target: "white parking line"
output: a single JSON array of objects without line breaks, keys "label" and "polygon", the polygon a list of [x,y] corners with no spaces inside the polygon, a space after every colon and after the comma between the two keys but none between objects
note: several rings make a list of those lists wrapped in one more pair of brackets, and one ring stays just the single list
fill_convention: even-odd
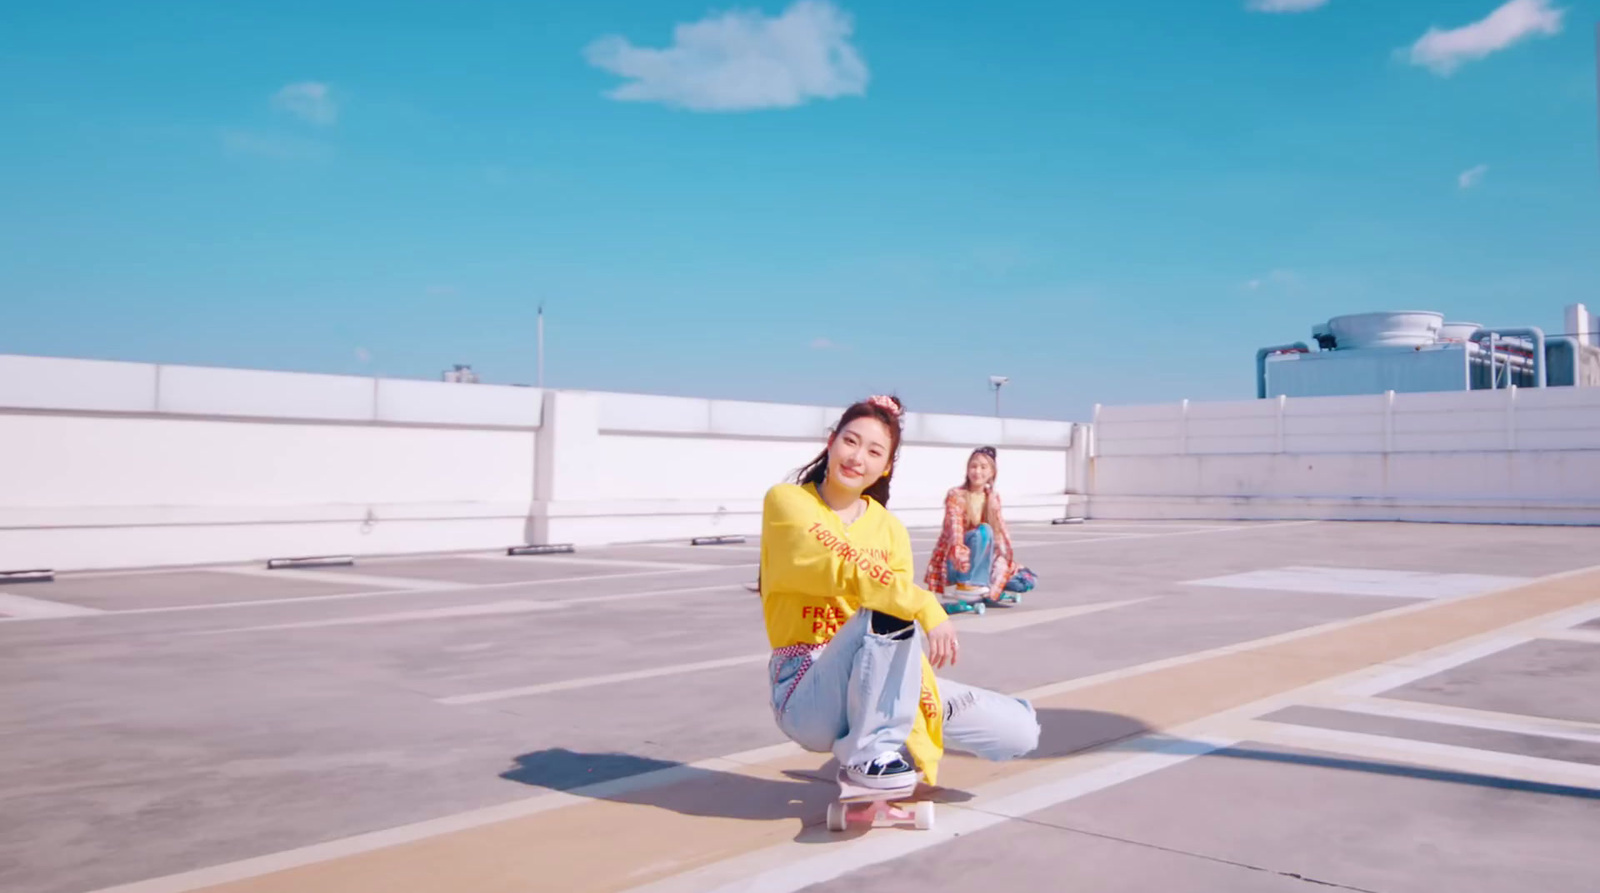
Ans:
[{"label": "white parking line", "polygon": [[[1061,761],[1057,766],[983,786],[972,792],[980,807],[946,804],[935,831],[900,835],[865,836],[831,844],[820,857],[811,843],[789,842],[713,864],[651,884],[633,888],[627,893],[732,893],[755,890],[765,893],[788,893],[932,847],[1012,817],[1020,816],[1250,740],[1327,751],[1390,763],[1441,765],[1449,769],[1537,782],[1600,787],[1600,766],[1374,736],[1298,727],[1247,719],[1300,701],[1350,680],[1346,678],[1321,682],[1184,725]],[[1145,751],[1144,755],[1097,766],[1095,760],[1112,759],[1117,751]],[[1361,618],[1324,624],[1319,630],[1355,625]],[[1411,606],[1384,614],[1410,613]],[[1140,668],[1158,669],[1164,660]],[[1268,637],[1251,645],[1263,644],[1280,637]],[[1004,791],[1010,795],[983,802]],[[1059,684],[1042,689],[1063,689]]]},{"label": "white parking line", "polygon": [[1310,705],[1373,716],[1418,721],[1460,727],[1600,744],[1600,724],[1524,715],[1386,698],[1354,699],[1332,699]]},{"label": "white parking line", "polygon": [[1141,538],[1141,535],[1128,534],[1128,535],[1085,536],[1079,537],[1065,537],[1043,544],[1051,546],[1060,545],[1077,545],[1086,543],[1107,542]]},{"label": "white parking line", "polygon": [[1586,629],[1566,629],[1568,630],[1552,631],[1541,634],[1539,638],[1595,644],[1600,644],[1600,630]]},{"label": "white parking line", "polygon": [[[1569,627],[1600,616],[1600,602],[1515,624],[1498,631],[1365,669],[1340,680],[1340,694],[1373,695],[1527,641],[1534,630]],[[1017,698],[1038,699],[1142,673],[1189,664],[1226,654],[1296,641],[1329,632],[1432,609],[1437,603],[1433,601],[1417,601],[1386,610],[1351,617],[1247,641],[1162,659],[1148,663],[1040,686],[1017,693]],[[1600,564],[1538,577],[1534,582],[1550,582],[1600,570]]]},{"label": "white parking line", "polygon": [[1029,541],[1040,546],[1050,546],[1077,545],[1102,542],[1113,542],[1160,538],[1181,537],[1236,532],[1247,532],[1308,525],[1322,523],[1314,520],[1256,524],[1252,525],[1237,525],[1143,533],[1115,533],[1102,536],[1093,534],[1061,536],[1047,541]]},{"label": "white parking line", "polygon": [[[1157,538],[1203,535],[1232,532],[1251,531],[1316,524],[1321,522],[1314,520],[1278,522],[1249,525],[1234,525],[1149,532],[1114,533],[1099,536],[1094,532],[1098,527],[1085,533],[1076,533],[1043,539],[1012,540],[1014,544],[1035,547],[1048,547]],[[1038,531],[1030,531],[1029,536],[1036,535]],[[914,534],[913,545],[918,545]],[[927,540],[930,545],[937,540]]]},{"label": "white parking line", "polygon": [[421,620],[433,620],[505,615],[539,611],[558,610],[566,605],[558,601],[545,601],[512,600],[492,603],[370,615],[247,627],[197,631],[189,635],[213,635],[250,632],[324,628]]},{"label": "white parking line", "polygon": [[[424,590],[410,589],[392,589],[375,591],[267,599],[258,599],[230,602],[131,609],[102,612],[96,616],[103,619],[145,615],[233,609],[392,597],[418,594]],[[615,580],[686,573],[685,571],[671,569],[483,584],[450,584],[445,588],[430,591],[464,593],[522,587],[535,587]],[[639,597],[652,594],[647,592],[600,596],[569,600],[574,602],[589,601],[600,601]],[[755,565],[718,566],[717,570],[747,570]],[[729,583],[718,586],[734,586],[739,584]]]},{"label": "white parking line", "polygon": [[532,566],[542,564],[652,568],[691,570],[715,569],[724,566],[715,564],[691,563],[575,556],[571,555],[549,555],[517,556],[501,554],[474,554],[461,557],[490,562],[523,563]]},{"label": "white parking line", "polygon": [[1149,532],[1153,531],[1176,532],[1225,528],[1232,529],[1254,526],[1273,526],[1278,522],[1265,522],[1261,525],[1244,525],[1233,523],[1162,523],[1154,522],[1122,523],[1095,521],[1091,519],[1081,524],[1061,525],[1033,522],[1025,524],[1011,524],[1012,527],[1036,528],[1066,535],[1070,535],[1085,531],[1110,530],[1125,530],[1139,532]]},{"label": "white parking line", "polygon": [[1151,601],[1154,597],[1095,603],[1040,610],[1012,609],[997,609],[989,611],[982,619],[976,619],[962,625],[959,631],[960,635],[999,633],[1091,614]]},{"label": "white parking line", "polygon": [[[685,781],[705,772],[728,771],[804,753],[798,746],[787,742],[557,793],[545,793],[513,802],[281,852],[101,890],[95,893],[182,893],[426,839],[563,807]],[[1233,709],[1159,733],[1125,742],[1115,750],[1103,749],[1064,759],[1056,765],[979,787],[971,792],[980,805],[990,796],[1007,797],[1020,791],[1037,793],[1033,803],[1049,799],[1049,791],[1066,798],[1104,788],[1237,743],[1237,739],[1214,736],[1210,731],[1219,721],[1252,717],[1304,702],[1315,693],[1345,688],[1363,679],[1395,669],[1396,661]],[[735,890],[789,891],[817,881],[808,875],[799,884],[785,885],[782,873],[797,859],[816,852],[808,843],[802,849],[791,843],[736,857],[638,889],[634,893],[699,893],[723,882]],[[1229,645],[1014,692],[1012,696],[1031,699],[1192,663],[1212,657],[1296,640],[1431,608],[1435,603],[1421,602]],[[877,858],[861,859],[865,846],[936,844],[947,840],[937,832],[897,835],[871,835],[829,844],[828,856],[851,860],[850,870],[912,853],[878,850]],[[1576,624],[1600,614],[1600,605],[1590,605],[1513,626]],[[953,804],[941,814],[939,830],[951,831],[959,805]],[[1540,581],[1551,581],[1600,569],[1600,564],[1542,577]],[[1435,657],[1462,643],[1454,643],[1408,658]],[[1132,764],[1129,750],[1141,750],[1154,759]],[[1004,804],[1008,813],[1019,814],[1027,804],[1016,801]],[[752,872],[770,872],[759,887],[750,882]]]},{"label": "white parking line", "polygon": [[1186,581],[1183,585],[1239,589],[1249,589],[1326,594],[1372,596],[1415,599],[1432,599],[1467,596],[1528,583],[1529,578],[1474,574],[1425,572],[1362,568],[1290,566],[1210,578]]},{"label": "white parking line", "polygon": [[253,567],[206,568],[206,572],[276,580],[303,580],[354,586],[368,586],[391,590],[400,589],[415,591],[437,591],[455,588],[461,584],[446,581],[418,578],[408,578],[322,571],[293,569],[271,570]]},{"label": "white parking line", "polygon": [[513,600],[481,604],[345,617],[322,620],[195,631],[186,635],[215,635],[233,633],[303,629],[467,617],[506,615],[551,610],[559,610],[593,603],[660,598],[667,596],[744,588],[742,584],[712,584],[714,585],[657,590],[647,590],[568,599],[530,600]]},{"label": "white parking line", "polygon": [[565,791],[543,793],[502,804],[270,854],[103,889],[94,893],[185,893],[394,846],[534,815],[558,808],[681,783],[709,773],[737,771],[741,766],[757,764],[802,752],[797,745],[783,743],[578,787]]},{"label": "white parking line", "polygon": [[1314,750],[1386,763],[1398,763],[1438,770],[1479,774],[1540,784],[1564,785],[1600,789],[1600,766],[1519,754],[1385,736],[1258,720],[1231,723],[1226,731],[1239,739],[1284,747]]},{"label": "white parking line", "polygon": [[721,668],[763,663],[771,659],[770,651],[736,657],[657,667],[643,670],[564,680],[556,682],[440,698],[436,699],[438,703],[450,705],[466,705],[630,681],[655,678]]},{"label": "white parking line", "polygon": [[652,542],[650,543],[624,544],[617,544],[617,548],[646,548],[666,550],[694,550],[702,554],[709,552],[757,552],[760,548],[759,543],[746,543],[740,544],[734,543],[698,546],[688,543]]},{"label": "white parking line", "polygon": [[[1316,693],[1351,681],[1341,676],[1166,730],[1065,759],[1055,766],[986,785],[971,792],[978,807],[945,803],[935,831],[900,835],[866,836],[832,843],[821,857],[811,843],[794,841],[736,857],[654,883],[632,888],[627,893],[733,893],[755,889],[766,893],[788,893],[948,842],[952,838],[1022,816],[1250,740],[1297,737],[1302,729],[1247,719],[1304,701]],[[1459,748],[1311,729],[1295,743],[1306,748],[1314,738],[1322,749],[1393,762],[1450,761],[1466,770],[1538,781],[1592,786],[1600,776],[1600,767]],[[1188,662],[1201,656],[1256,647],[1370,622],[1372,614],[1204,652],[1017,693],[1017,697],[1033,697]],[[1382,615],[1412,613],[1417,606],[1407,605]]]},{"label": "white parking line", "polygon": [[100,610],[67,603],[40,599],[7,593],[0,593],[0,622],[22,620],[73,617],[101,614]]},{"label": "white parking line", "polygon": [[[454,705],[478,703],[680,674],[766,662],[770,657],[770,651],[735,657],[664,666],[636,671],[601,675],[478,693],[453,696],[436,699],[440,703]],[[1140,603],[1149,598],[1082,605],[989,618],[964,627],[962,633],[990,634],[1010,631],[1041,623],[1052,622]]]},{"label": "white parking line", "polygon": [[[659,569],[564,578],[482,584],[462,584],[444,581],[380,577],[301,570],[269,570],[253,567],[204,567],[194,569],[200,571],[283,578],[291,574],[304,579],[314,579],[311,574],[325,575],[335,581],[359,585],[371,580],[376,585],[397,584],[390,588],[376,591],[227,602],[107,611],[99,612],[98,617],[117,617],[257,607],[261,606],[375,598],[412,594],[423,591],[450,592],[467,592],[526,586],[578,583],[697,571],[746,569],[756,567],[756,563],[694,565],[663,562]],[[1293,521],[1099,537],[1065,537],[1057,541],[1028,541],[1027,546],[1040,548],[1061,545],[1267,529],[1321,523],[1317,521]],[[629,544],[629,546],[669,549],[696,549],[758,551],[759,545],[696,546],[671,543]],[[115,571],[74,576],[153,575],[170,571]],[[19,620],[41,620],[56,619],[64,615],[9,618]],[[544,560],[568,556],[539,556],[528,560]]]},{"label": "white parking line", "polygon": [[951,803],[941,804],[936,828],[911,834],[866,835],[818,847],[813,842],[792,841],[718,862],[626,891],[631,893],[793,893],[864,868],[912,855],[972,833],[1166,769],[1238,742],[1224,738],[1194,738],[1178,741],[1152,734],[1127,743],[1144,751],[1136,755],[1099,751],[1063,759],[1060,763],[970,791],[980,808]]}]

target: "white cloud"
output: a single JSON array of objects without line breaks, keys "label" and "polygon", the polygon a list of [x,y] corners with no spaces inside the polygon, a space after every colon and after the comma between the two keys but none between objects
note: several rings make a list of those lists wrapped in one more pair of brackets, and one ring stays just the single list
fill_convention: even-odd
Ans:
[{"label": "white cloud", "polygon": [[1458,179],[1458,184],[1461,189],[1471,189],[1480,184],[1489,169],[1488,165],[1480,164],[1459,174]]},{"label": "white cloud", "polygon": [[1274,269],[1261,277],[1248,280],[1245,284],[1246,289],[1256,291],[1268,286],[1273,286],[1283,288],[1293,288],[1299,285],[1300,279],[1293,271],[1284,269]]},{"label": "white cloud", "polygon": [[314,140],[287,135],[226,128],[220,135],[223,150],[229,155],[259,157],[290,161],[321,160],[332,153],[327,144]]},{"label": "white cloud", "polygon": [[370,351],[363,347],[357,347],[354,351],[355,356],[358,361],[364,364],[370,362],[372,357]]},{"label": "white cloud", "polygon": [[1253,11],[1273,13],[1294,13],[1310,11],[1321,7],[1327,4],[1330,0],[1248,0],[1247,8]]},{"label": "white cloud", "polygon": [[1562,30],[1565,10],[1553,8],[1549,0],[1509,0],[1482,20],[1449,30],[1432,27],[1409,48],[1409,60],[1412,64],[1428,68],[1440,76],[1448,76],[1464,63],[1480,59],[1532,37],[1555,35]]},{"label": "white cloud", "polygon": [[836,350],[840,346],[828,338],[822,338],[820,337],[813,340],[810,344],[811,349],[821,351]]},{"label": "white cloud", "polygon": [[284,86],[272,98],[273,106],[310,123],[326,126],[336,123],[338,116],[338,107],[327,84],[316,82],[299,82]]},{"label": "white cloud", "polygon": [[795,107],[811,100],[864,94],[869,77],[867,66],[849,39],[853,32],[853,19],[828,0],[798,0],[775,18],[750,10],[730,11],[674,27],[672,44],[664,49],[636,47],[625,38],[613,34],[594,41],[585,50],[586,59],[595,66],[628,80],[606,95],[620,101],[656,102],[697,111],[726,112]]}]

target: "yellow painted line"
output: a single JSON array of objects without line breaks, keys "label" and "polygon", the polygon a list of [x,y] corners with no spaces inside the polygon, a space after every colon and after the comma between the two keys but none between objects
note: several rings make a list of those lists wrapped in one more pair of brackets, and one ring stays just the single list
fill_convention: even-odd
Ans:
[{"label": "yellow painted line", "polygon": [[[697,772],[671,785],[628,791],[533,814],[307,864],[286,860],[280,870],[209,887],[176,879],[115,889],[120,893],[172,893],[203,888],[223,893],[432,893],[443,888],[470,893],[526,893],[531,890],[608,893],[637,887],[790,841],[820,819],[832,786],[795,779],[785,772],[815,773],[824,757],[780,747],[779,756],[766,762]],[[1093,711],[1118,717],[1148,731],[1176,728],[1315,684],[1589,602],[1600,592],[1600,570],[1587,569],[1484,595],[1413,605],[1195,657],[1157,663],[1154,668],[1059,690],[1036,700],[1038,709]],[[940,780],[947,789],[971,790],[1037,770],[1073,755],[1044,753],[1041,759],[992,764],[952,754],[943,767]],[[252,861],[260,871],[271,871],[271,858]]]}]

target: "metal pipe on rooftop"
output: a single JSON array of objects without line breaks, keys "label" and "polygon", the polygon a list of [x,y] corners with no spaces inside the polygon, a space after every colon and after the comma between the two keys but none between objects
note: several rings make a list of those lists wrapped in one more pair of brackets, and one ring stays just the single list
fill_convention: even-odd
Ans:
[{"label": "metal pipe on rooftop", "polygon": [[1309,353],[1309,347],[1303,342],[1295,342],[1291,344],[1262,348],[1257,351],[1256,360],[1257,399],[1266,399],[1266,359],[1273,354],[1288,352]]},{"label": "metal pipe on rooftop", "polygon": [[1479,333],[1479,338],[1486,334],[1491,339],[1503,339],[1508,336],[1530,338],[1534,341],[1532,352],[1534,387],[1547,387],[1547,381],[1545,355],[1546,337],[1541,328],[1529,326],[1501,328],[1487,327]]}]

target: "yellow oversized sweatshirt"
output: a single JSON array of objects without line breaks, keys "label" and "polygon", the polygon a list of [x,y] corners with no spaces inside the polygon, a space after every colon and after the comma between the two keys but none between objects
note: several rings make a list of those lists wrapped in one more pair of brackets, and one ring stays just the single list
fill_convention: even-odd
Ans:
[{"label": "yellow oversized sweatshirt", "polygon": [[[764,503],[760,563],[761,594],[769,642],[773,648],[825,644],[852,615],[865,608],[919,623],[927,631],[949,620],[936,595],[916,585],[910,539],[901,521],[870,497],[866,511],[846,529],[838,515],[823,502],[813,485],[781,484],[768,491]],[[942,708],[932,667],[923,657],[921,707],[907,747],[928,784],[936,784],[937,765],[942,755]]]}]

